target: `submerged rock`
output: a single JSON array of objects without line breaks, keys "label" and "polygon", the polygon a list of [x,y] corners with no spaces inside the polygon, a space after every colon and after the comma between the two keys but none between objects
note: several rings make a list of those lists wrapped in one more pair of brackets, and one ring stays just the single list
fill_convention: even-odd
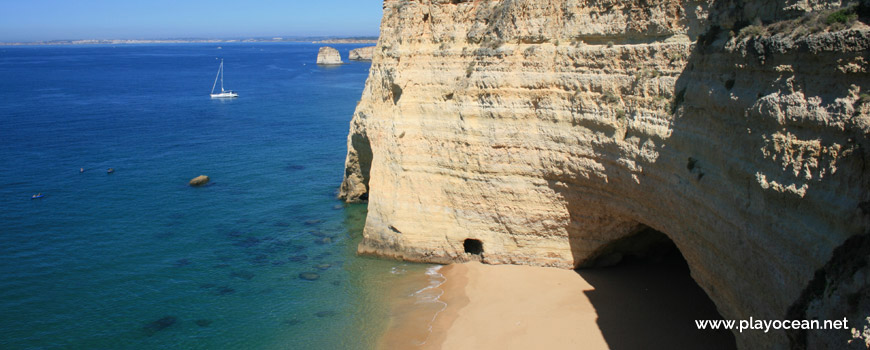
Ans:
[{"label": "submerged rock", "polygon": [[328,244],[333,242],[332,238],[330,237],[322,237],[324,238],[315,239],[314,242],[321,245],[324,244]]},{"label": "submerged rock", "polygon": [[293,262],[300,262],[305,260],[308,258],[307,255],[301,254],[303,255],[298,255],[290,256],[288,259],[288,261]]},{"label": "submerged rock", "polygon": [[268,263],[269,259],[268,255],[264,254],[259,254],[247,260],[252,264],[257,265],[262,265]]},{"label": "submerged rock", "polygon": [[316,266],[316,268],[321,270],[325,270],[329,269],[332,265],[328,263],[324,263]]},{"label": "submerged rock", "polygon": [[194,187],[201,186],[206,184],[210,181],[209,177],[204,175],[201,175],[194,178],[189,181],[189,185]]},{"label": "submerged rock", "polygon": [[235,293],[235,289],[226,286],[222,286],[217,290],[217,294],[220,295],[226,295]]},{"label": "submerged rock", "polygon": [[343,64],[339,51],[331,47],[321,47],[318,52],[317,63],[319,65],[339,65]]},{"label": "submerged rock", "polygon": [[231,278],[232,277],[239,278],[246,280],[252,280],[255,275],[254,273],[247,271],[235,271],[230,273]]},{"label": "submerged rock", "polygon": [[312,272],[304,272],[299,274],[299,278],[305,280],[312,281],[317,280],[321,277],[318,273]]},{"label": "submerged rock", "polygon": [[303,321],[301,321],[297,319],[287,319],[289,320],[284,320],[282,323],[285,325],[290,326],[294,326],[302,322]]},{"label": "submerged rock", "polygon": [[173,325],[177,322],[177,317],[173,316],[166,316],[148,324],[143,327],[143,331],[149,336],[151,336],[158,332],[163,330]]},{"label": "submerged rock", "polygon": [[253,247],[261,242],[261,239],[254,237],[248,237],[243,240],[233,243],[234,246],[237,246],[247,248]]}]

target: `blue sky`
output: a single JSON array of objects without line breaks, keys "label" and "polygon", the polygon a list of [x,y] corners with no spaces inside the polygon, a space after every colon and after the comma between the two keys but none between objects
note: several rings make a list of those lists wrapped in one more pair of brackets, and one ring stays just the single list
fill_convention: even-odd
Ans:
[{"label": "blue sky", "polygon": [[136,0],[0,0],[0,42],[84,39],[120,39],[205,38],[296,36],[377,36],[382,12],[382,0]]}]

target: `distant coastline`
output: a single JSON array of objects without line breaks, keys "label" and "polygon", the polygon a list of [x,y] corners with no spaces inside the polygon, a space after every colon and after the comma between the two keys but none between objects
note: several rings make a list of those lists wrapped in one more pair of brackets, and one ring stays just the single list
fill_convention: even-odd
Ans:
[{"label": "distant coastline", "polygon": [[376,44],[379,38],[372,38],[362,39],[350,38],[348,39],[329,39],[325,40],[313,41],[313,43],[320,44]]},{"label": "distant coastline", "polygon": [[270,38],[219,39],[204,39],[196,38],[174,39],[93,39],[71,40],[58,40],[27,42],[0,42],[0,46],[21,46],[44,45],[113,45],[136,44],[174,44],[197,43],[239,43],[262,42],[296,42],[329,43],[337,44],[348,43],[377,43],[378,37],[273,37]]}]

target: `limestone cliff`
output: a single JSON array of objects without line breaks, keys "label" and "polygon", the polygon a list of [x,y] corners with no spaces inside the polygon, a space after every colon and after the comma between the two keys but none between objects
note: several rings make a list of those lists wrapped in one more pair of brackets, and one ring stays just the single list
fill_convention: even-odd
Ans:
[{"label": "limestone cliff", "polygon": [[320,65],[338,65],[343,64],[339,51],[331,47],[326,46],[319,49],[318,55],[316,63]]},{"label": "limestone cliff", "polygon": [[351,50],[349,53],[349,60],[354,60],[371,61],[375,47],[371,46],[369,47],[365,47]]},{"label": "limestone cliff", "polygon": [[[866,174],[870,127],[870,75],[866,58],[870,44],[870,29],[860,21],[826,24],[829,11],[842,5],[839,1],[641,1],[517,0],[511,1],[385,0],[381,32],[369,78],[351,124],[342,197],[350,201],[369,200],[369,211],[360,252],[426,262],[454,262],[476,258],[489,263],[516,263],[570,268],[592,263],[613,250],[612,244],[648,227],[667,234],[685,256],[693,276],[727,319],[835,318],[844,313],[854,320],[870,308],[866,238],[870,221],[870,175]],[[843,344],[843,332],[819,341],[817,334],[745,332],[736,335],[741,348],[799,348],[831,341]]]}]

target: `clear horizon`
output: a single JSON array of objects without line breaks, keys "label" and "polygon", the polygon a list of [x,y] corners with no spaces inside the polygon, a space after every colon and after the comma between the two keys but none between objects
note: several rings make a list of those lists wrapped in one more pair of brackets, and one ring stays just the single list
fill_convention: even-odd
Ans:
[{"label": "clear horizon", "polygon": [[247,2],[243,5],[225,0],[192,0],[180,3],[164,0],[132,3],[100,0],[79,3],[54,0],[39,0],[24,2],[0,0],[0,42],[31,42],[65,40],[125,40],[198,39],[224,39],[258,37],[345,37],[378,36],[383,3],[379,0],[326,0],[318,2],[265,0]]}]

